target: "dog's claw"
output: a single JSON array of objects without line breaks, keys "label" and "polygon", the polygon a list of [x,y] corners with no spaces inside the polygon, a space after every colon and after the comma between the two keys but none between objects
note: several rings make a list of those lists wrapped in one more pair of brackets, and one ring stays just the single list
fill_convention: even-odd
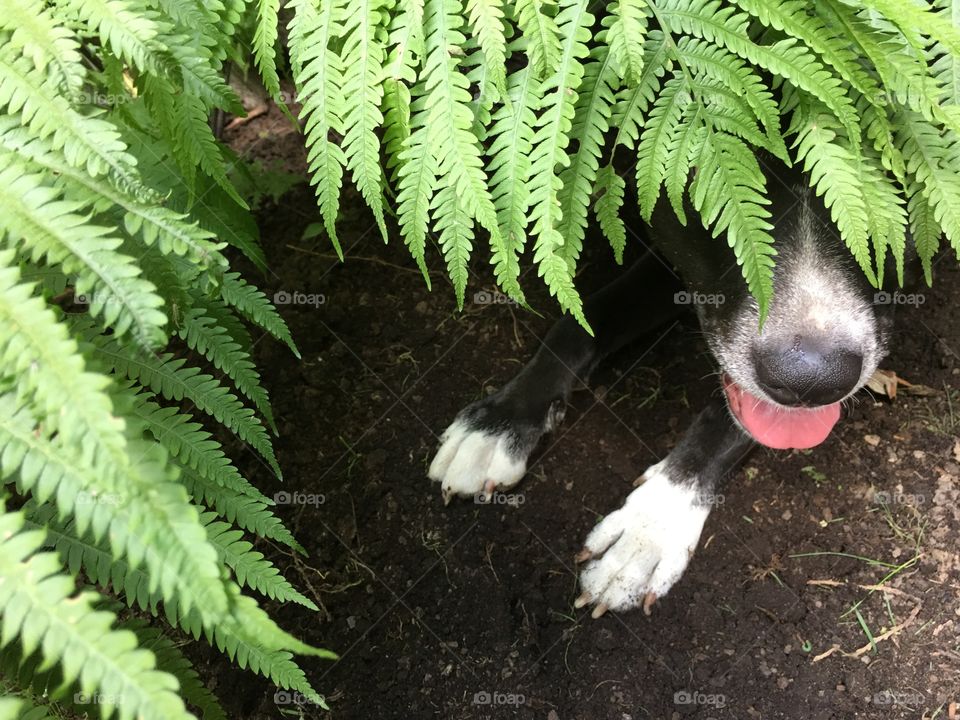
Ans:
[{"label": "dog's claw", "polygon": [[489,479],[485,481],[483,490],[484,500],[485,502],[489,503],[495,491],[497,486],[494,480]]},{"label": "dog's claw", "polygon": [[645,615],[650,616],[652,607],[657,599],[657,595],[653,592],[649,592],[645,595],[642,607]]},{"label": "dog's claw", "polygon": [[600,603],[592,610],[591,617],[594,619],[598,619],[607,612],[608,608],[607,603]]},{"label": "dog's claw", "polygon": [[587,548],[583,548],[575,557],[574,559],[577,564],[581,563],[590,559],[594,554]]},{"label": "dog's claw", "polygon": [[445,506],[449,506],[453,496],[453,492],[443,489],[441,495],[442,493],[443,502]]},{"label": "dog's claw", "polygon": [[579,609],[590,603],[592,600],[592,595],[588,592],[584,592],[575,600],[574,605],[575,609]]}]

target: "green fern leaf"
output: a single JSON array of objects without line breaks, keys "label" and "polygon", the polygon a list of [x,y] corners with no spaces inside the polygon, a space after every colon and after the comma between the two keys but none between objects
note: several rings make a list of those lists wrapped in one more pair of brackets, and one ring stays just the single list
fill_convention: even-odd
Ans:
[{"label": "green fern leaf", "polygon": [[491,102],[495,102],[506,95],[506,41],[504,35],[502,0],[466,0],[466,8],[469,15],[469,21],[476,41],[483,54],[483,65],[487,73],[486,81],[481,86],[482,95],[490,98]]},{"label": "green fern leaf", "polygon": [[228,305],[235,308],[244,317],[287,345],[299,360],[300,354],[291,336],[286,324],[263,293],[242,279],[238,273],[225,273],[221,290],[222,298]]},{"label": "green fern leaf", "polygon": [[340,55],[331,49],[331,41],[340,35],[344,11],[341,0],[321,0],[318,11],[311,0],[297,0],[293,5],[295,14],[291,27],[290,42],[294,73],[302,106],[300,116],[305,122],[304,129],[308,151],[308,169],[316,192],[325,229],[338,255],[342,258],[342,252],[335,227],[346,157],[340,147],[329,139],[331,131],[343,136],[345,107],[343,91],[343,69]]},{"label": "green fern leaf", "polygon": [[166,399],[179,402],[185,398],[232,431],[261,455],[278,478],[282,477],[267,431],[251,409],[246,407],[238,398],[211,376],[203,373],[196,367],[185,366],[186,361],[167,353],[156,356],[136,352],[104,338],[94,338],[94,357],[106,364],[119,374],[140,383]]},{"label": "green fern leaf", "polygon": [[658,4],[659,14],[673,32],[693,35],[725,48],[754,64],[789,81],[801,89],[822,100],[841,121],[850,137],[859,143],[860,127],[853,103],[842,87],[841,81],[826,70],[809,51],[794,38],[783,39],[771,45],[760,45],[750,40],[747,33],[749,17],[728,7],[723,7],[720,0],[666,0],[662,5]]},{"label": "green fern leaf", "polygon": [[550,10],[556,5],[556,0],[516,0],[514,13],[516,21],[527,44],[527,55],[536,78],[542,80],[553,74],[559,64],[561,51],[560,32]]},{"label": "green fern leaf", "polygon": [[37,70],[50,73],[55,84],[61,87],[69,97],[75,98],[82,88],[86,75],[78,41],[74,32],[64,25],[41,0],[4,0],[0,6],[0,29],[10,31],[10,47],[21,52],[28,57]]},{"label": "green fern leaf", "polygon": [[345,129],[342,145],[347,167],[351,173],[355,184],[373,213],[384,241],[388,239],[383,210],[383,175],[380,163],[380,144],[377,133],[383,122],[380,106],[383,96],[382,79],[384,56],[383,45],[377,37],[384,0],[360,0],[349,12],[344,13],[341,33],[342,45],[340,54],[343,71],[342,92],[350,100],[343,113],[343,125]]},{"label": "green fern leaf", "polygon": [[602,36],[597,39],[600,43],[591,54],[593,59],[584,67],[583,84],[584,91],[579,94],[570,131],[571,138],[577,142],[577,149],[569,158],[567,166],[560,174],[561,186],[558,198],[563,226],[564,241],[559,253],[571,266],[575,266],[580,254],[588,220],[588,208],[599,165],[599,160],[606,134],[610,126],[611,109],[614,101],[614,94],[619,85],[619,77],[610,49],[604,44]]},{"label": "green fern leaf", "polygon": [[665,83],[650,113],[638,145],[636,172],[639,206],[644,219],[649,222],[660,193],[660,189],[667,172],[666,163],[669,147],[678,128],[685,108],[692,100],[683,76],[678,73]]},{"label": "green fern leaf", "polygon": [[604,235],[610,243],[617,263],[622,265],[624,252],[626,245],[626,228],[620,213],[624,201],[625,187],[625,182],[621,176],[617,174],[612,165],[607,165],[599,170],[594,187],[594,192],[597,196],[594,209],[602,231]]},{"label": "green fern leaf", "polygon": [[29,172],[25,166],[4,153],[0,158],[0,199],[6,210],[0,217],[0,230],[8,246],[21,241],[35,263],[41,260],[60,265],[66,275],[76,275],[76,295],[86,297],[91,315],[98,317],[119,335],[130,332],[138,343],[147,348],[162,346],[167,341],[164,329],[167,319],[159,309],[164,301],[155,294],[153,285],[139,277],[141,272],[133,259],[116,251],[123,241],[111,235],[109,228],[95,226],[76,212],[82,208],[78,203],[59,200],[56,190],[43,186],[43,177]]},{"label": "green fern leaf", "polygon": [[280,0],[257,0],[257,20],[253,40],[254,57],[265,87],[275,101],[280,100],[280,80],[277,72],[276,45],[278,38],[278,16],[280,4]]},{"label": "green fern leaf", "polygon": [[610,19],[606,40],[621,77],[628,86],[639,84],[644,64],[644,39],[647,32],[646,0],[616,0],[612,5],[611,14],[604,19],[604,25]]},{"label": "green fern leaf", "polygon": [[[504,251],[491,259],[495,266],[495,273],[503,287],[515,283],[514,292],[518,289],[520,270],[518,259],[526,240],[527,213],[529,208],[530,158],[534,137],[535,110],[539,105],[538,83],[530,66],[510,75],[508,95],[511,101],[499,107],[492,119],[488,169],[491,175],[492,198],[497,212],[500,235],[503,239]],[[517,300],[523,303],[522,292]]]},{"label": "green fern leaf", "polygon": [[59,560],[54,553],[38,552],[44,538],[42,531],[25,531],[22,513],[0,514],[0,534],[6,539],[0,546],[0,575],[6,580],[0,587],[0,615],[4,639],[19,636],[26,656],[42,645],[45,661],[59,661],[64,682],[78,682],[82,692],[89,694],[101,693],[103,711],[107,716],[117,711],[122,720],[138,717],[165,720],[191,717],[177,694],[177,681],[171,676],[155,669],[155,657],[148,651],[138,647],[133,633],[112,629],[116,617],[111,613],[94,609],[99,596],[94,593],[74,594],[73,580],[61,573]]},{"label": "green fern leaf", "polygon": [[177,334],[185,341],[189,347],[201,353],[232,380],[239,391],[252,401],[275,435],[277,432],[267,392],[260,383],[260,379],[250,355],[231,339],[226,330],[219,327],[212,318],[206,316],[204,308],[187,311]]},{"label": "green fern leaf", "polygon": [[300,604],[317,612],[317,606],[293,587],[283,576],[276,567],[259,552],[255,551],[252,544],[243,539],[243,534],[228,524],[215,520],[216,513],[205,513],[202,517],[208,536],[225,564],[232,569],[240,586],[250,587],[272,599],[283,602],[290,601]]},{"label": "green fern leaf", "polygon": [[769,202],[765,196],[765,179],[755,157],[739,139],[723,133],[710,131],[709,126],[704,135],[697,161],[698,171],[690,189],[691,199],[705,227],[709,228],[715,237],[726,232],[727,242],[734,251],[750,292],[757,302],[761,326],[766,316],[773,291],[773,257],[776,253],[771,234],[770,213],[765,207]]},{"label": "green fern leaf", "polygon": [[402,237],[423,275],[428,289],[432,288],[429,272],[425,260],[426,242],[430,210],[430,198],[435,186],[438,169],[436,158],[429,146],[426,111],[418,110],[412,117],[413,128],[399,157],[400,164],[398,172],[399,190],[397,198],[397,215]]},{"label": "green fern leaf", "polygon": [[593,18],[587,10],[587,0],[564,0],[557,21],[563,40],[560,62],[555,73],[544,80],[542,88],[542,113],[538,119],[531,160],[531,174],[541,183],[532,188],[530,200],[530,220],[533,224],[533,233],[537,238],[534,256],[540,276],[544,278],[552,295],[556,296],[562,308],[586,325],[582,312],[582,304],[573,286],[573,263],[563,255],[564,237],[558,229],[562,219],[559,195],[563,185],[556,168],[568,166],[567,148],[584,70],[581,60],[588,55],[586,43],[589,39]]}]

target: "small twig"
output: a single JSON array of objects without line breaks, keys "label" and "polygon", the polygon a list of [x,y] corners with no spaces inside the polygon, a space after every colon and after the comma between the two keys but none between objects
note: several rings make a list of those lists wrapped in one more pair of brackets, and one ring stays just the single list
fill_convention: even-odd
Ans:
[{"label": "small twig", "polygon": [[[388,262],[376,257],[370,257],[353,255],[345,256],[344,263],[348,260],[355,260],[369,262],[389,267],[418,275],[422,274],[420,270],[401,266],[393,263]],[[289,244],[285,246],[294,251],[325,259],[340,260],[335,254],[329,253],[321,253]],[[429,271],[429,275],[435,275],[435,271]]]},{"label": "small twig", "polygon": [[843,656],[851,658],[856,658],[861,656],[868,652],[877,644],[885,640],[896,636],[915,621],[922,607],[922,604],[917,604],[904,622],[891,628],[885,632],[875,637],[865,645],[852,652],[847,652],[842,650],[840,645],[836,644],[823,653],[814,657],[811,662],[818,662],[839,651]]}]

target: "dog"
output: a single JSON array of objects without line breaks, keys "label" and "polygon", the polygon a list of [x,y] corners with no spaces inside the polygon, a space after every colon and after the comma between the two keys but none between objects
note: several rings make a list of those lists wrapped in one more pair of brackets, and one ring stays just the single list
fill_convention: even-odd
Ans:
[{"label": "dog", "polygon": [[[775,242],[774,293],[765,322],[760,327],[758,304],[749,293],[731,248],[693,222],[684,227],[661,197],[646,232],[655,246],[609,285],[584,302],[586,318],[595,333],[592,337],[568,315],[554,325],[531,360],[499,392],[463,408],[443,434],[427,475],[441,485],[444,501],[511,488],[524,477],[528,458],[540,439],[561,423],[571,390],[607,355],[670,321],[685,307],[693,306],[720,372],[722,391],[703,409],[669,455],[646,470],[622,506],[602,519],[589,534],[576,560],[582,564],[577,608],[593,604],[593,616],[640,607],[646,612],[679,581],[693,555],[711,507],[715,486],[758,444],[777,449],[812,448],[825,440],[841,416],[841,403],[864,386],[885,354],[892,323],[892,307],[875,301],[879,296],[838,236],[829,213],[798,170],[764,162]],[[698,217],[688,206],[687,217]]]}]

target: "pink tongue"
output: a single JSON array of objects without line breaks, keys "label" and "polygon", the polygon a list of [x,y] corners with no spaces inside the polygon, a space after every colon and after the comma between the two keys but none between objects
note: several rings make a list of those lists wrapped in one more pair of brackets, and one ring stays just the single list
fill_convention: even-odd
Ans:
[{"label": "pink tongue", "polygon": [[840,403],[835,403],[814,408],[784,408],[750,394],[724,374],[723,383],[731,410],[743,426],[757,442],[774,449],[807,449],[823,443],[840,417]]}]

